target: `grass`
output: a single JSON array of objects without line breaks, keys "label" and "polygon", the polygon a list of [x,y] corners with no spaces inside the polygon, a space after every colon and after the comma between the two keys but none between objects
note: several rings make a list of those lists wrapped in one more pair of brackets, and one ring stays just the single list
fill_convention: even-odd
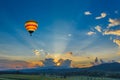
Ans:
[{"label": "grass", "polygon": [[93,77],[79,76],[73,76],[65,78],[62,78],[58,76],[50,76],[36,75],[28,75],[14,74],[2,74],[4,75],[0,75],[0,80],[120,80],[118,79],[104,78]]}]

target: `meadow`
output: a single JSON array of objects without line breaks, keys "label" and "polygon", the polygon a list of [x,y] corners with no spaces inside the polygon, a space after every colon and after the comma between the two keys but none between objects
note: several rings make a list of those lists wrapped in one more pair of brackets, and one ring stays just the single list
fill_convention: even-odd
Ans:
[{"label": "meadow", "polygon": [[47,76],[41,75],[28,75],[14,74],[4,74],[0,75],[0,80],[120,80],[120,79],[104,78],[100,77],[93,77],[79,76],[70,76],[65,78],[60,76],[51,76],[45,75]]}]

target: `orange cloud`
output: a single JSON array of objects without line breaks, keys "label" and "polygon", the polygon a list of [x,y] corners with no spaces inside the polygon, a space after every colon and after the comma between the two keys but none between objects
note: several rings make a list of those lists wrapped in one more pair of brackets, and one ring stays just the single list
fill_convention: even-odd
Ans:
[{"label": "orange cloud", "polygon": [[109,22],[111,23],[108,24],[108,28],[120,25],[120,20],[116,19],[113,19],[109,18]]},{"label": "orange cloud", "polygon": [[116,43],[120,48],[120,40],[118,39],[114,39],[113,42]]},{"label": "orange cloud", "polygon": [[114,30],[112,31],[106,31],[102,34],[107,35],[113,35],[120,36],[120,30]]},{"label": "orange cloud", "polygon": [[42,66],[44,65],[43,62],[44,61],[31,61],[29,66],[31,67]]}]

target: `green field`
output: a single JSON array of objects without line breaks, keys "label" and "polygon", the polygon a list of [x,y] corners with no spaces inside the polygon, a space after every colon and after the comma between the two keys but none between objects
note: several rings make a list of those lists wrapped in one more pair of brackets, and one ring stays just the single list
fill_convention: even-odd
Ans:
[{"label": "green field", "polygon": [[59,76],[49,76],[35,75],[25,75],[11,74],[2,74],[4,75],[0,75],[0,80],[120,80],[118,79],[104,78],[90,77],[80,76],[76,76],[68,77],[64,78]]}]

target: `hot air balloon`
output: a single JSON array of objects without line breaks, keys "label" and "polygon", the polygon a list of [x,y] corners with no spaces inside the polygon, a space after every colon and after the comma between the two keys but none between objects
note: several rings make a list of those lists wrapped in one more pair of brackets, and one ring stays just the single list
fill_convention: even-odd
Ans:
[{"label": "hot air balloon", "polygon": [[32,36],[32,34],[36,29],[37,31],[38,25],[38,23],[37,22],[33,20],[30,20],[25,22],[25,26],[26,30],[30,33],[30,36]]}]

